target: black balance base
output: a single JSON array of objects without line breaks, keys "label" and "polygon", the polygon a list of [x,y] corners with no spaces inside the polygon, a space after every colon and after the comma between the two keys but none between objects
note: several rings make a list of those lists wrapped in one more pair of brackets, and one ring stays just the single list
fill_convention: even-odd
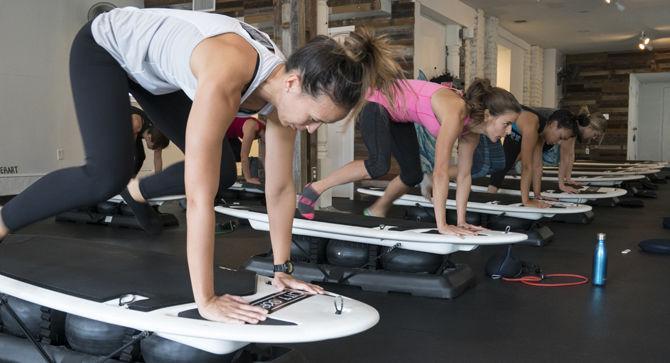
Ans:
[{"label": "black balance base", "polygon": [[[303,262],[295,262],[293,276],[301,280],[314,283],[323,282],[344,284],[359,287],[366,291],[386,293],[392,292],[407,293],[414,296],[452,299],[460,295],[476,283],[475,276],[468,265],[456,264],[439,274],[413,273],[407,273],[382,270],[372,270]],[[252,257],[245,266],[246,269],[267,276],[273,276],[273,260],[271,255],[263,254]]]},{"label": "black balance base", "polygon": [[[230,360],[225,357],[216,360],[215,355],[204,352],[200,353],[209,358],[206,362],[214,361],[224,363],[307,363],[307,359],[298,351],[286,347],[252,343],[235,353],[230,354]],[[45,360],[28,339],[16,337],[8,334],[0,333],[0,362],[44,362]],[[39,343],[54,363],[117,363],[128,362],[129,360],[104,359],[100,356],[78,352],[63,346],[50,345],[43,342]],[[153,352],[151,356],[145,357],[144,362],[166,362],[166,356],[170,358],[169,362],[194,363],[187,356],[182,357],[184,348],[193,350],[197,349],[174,342],[167,341],[167,345],[164,350]],[[156,339],[165,340],[156,336],[151,337]],[[136,362],[136,360],[129,361]]]},{"label": "black balance base", "polygon": [[537,225],[531,229],[524,231],[517,231],[520,233],[525,233],[528,237],[528,239],[524,241],[518,244],[524,245],[528,245],[538,247],[542,247],[548,244],[553,240],[554,234],[552,230],[548,226],[544,225]]},{"label": "black balance base", "polygon": [[552,230],[541,222],[510,217],[502,216],[494,216],[486,215],[486,223],[481,223],[492,230],[506,230],[508,226],[512,232],[525,233],[528,237],[528,239],[518,244],[538,247],[542,247],[548,244],[553,240],[554,234]]},{"label": "black balance base", "polygon": [[[56,216],[55,220],[58,222],[65,222],[89,224],[106,225],[117,227],[137,229],[142,229],[137,220],[134,216],[118,214],[110,215],[102,214],[95,212],[79,210],[74,210],[62,213]],[[179,221],[173,214],[163,213],[159,213],[163,222],[163,226],[166,227],[179,226]]]},{"label": "black balance base", "polygon": [[619,206],[627,208],[641,208],[645,206],[644,201],[635,197],[623,196],[625,197],[620,198],[618,205]]},{"label": "black balance base", "polygon": [[621,187],[627,190],[629,196],[633,196],[641,198],[652,198],[652,199],[657,197],[656,191],[659,187],[648,179],[644,179],[639,181],[630,181],[622,183]]},{"label": "black balance base", "polygon": [[551,220],[555,222],[569,223],[576,224],[590,224],[593,220],[595,215],[593,211],[588,211],[583,213],[563,214],[558,214],[554,216]]},{"label": "black balance base", "polygon": [[588,205],[602,207],[614,207],[618,205],[620,201],[620,198],[616,197],[612,198],[606,198],[591,200],[586,203]]},{"label": "black balance base", "polygon": [[663,172],[659,172],[661,173],[653,174],[649,175],[648,178],[652,183],[657,184],[666,184],[668,183],[666,179],[667,179],[667,174],[666,176]]},{"label": "black balance base", "polygon": [[[40,355],[39,351],[34,347],[28,339],[21,338],[6,334],[0,332],[0,347],[3,347],[0,351],[0,361],[5,362],[45,362],[44,358]],[[76,362],[87,363],[121,363],[121,361],[113,359],[108,359],[102,360],[101,357],[74,351],[63,346],[57,346],[41,343],[43,348],[56,363]]]}]

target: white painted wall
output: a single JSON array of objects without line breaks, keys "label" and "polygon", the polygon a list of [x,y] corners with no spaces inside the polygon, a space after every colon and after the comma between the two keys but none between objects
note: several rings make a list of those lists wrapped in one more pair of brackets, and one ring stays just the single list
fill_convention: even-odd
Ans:
[{"label": "white painted wall", "polygon": [[557,83],[557,73],[563,68],[565,57],[558,49],[544,49],[543,56],[544,63],[543,68],[544,77],[543,90],[543,97],[542,106],[545,107],[556,108],[562,97],[562,92],[561,87]]},{"label": "white painted wall", "polygon": [[[72,102],[69,79],[68,62],[71,42],[81,26],[85,24],[87,11],[98,0],[60,0],[38,1],[11,0],[2,2],[0,13],[0,42],[2,49],[0,60],[0,126],[0,166],[19,166],[19,175],[0,175],[0,195],[16,194],[43,174],[62,167],[81,164],[83,160],[83,150]],[[118,6],[143,6],[143,0],[111,0]],[[57,148],[63,148],[63,160],[57,160],[56,153]]]},{"label": "white painted wall", "polygon": [[446,65],[447,28],[445,24],[441,24],[433,20],[420,15],[417,10],[415,18],[414,39],[414,76],[418,75],[418,70],[423,70],[426,75],[430,78],[438,75],[444,73]]},{"label": "white painted wall", "polygon": [[511,61],[511,49],[499,44],[497,46],[497,59],[496,86],[504,89],[509,91],[511,86],[511,69],[512,65]]},{"label": "white painted wall", "polygon": [[427,6],[452,20],[453,22],[462,26],[472,28],[474,25],[474,20],[476,16],[476,10],[469,6],[458,0],[417,0],[414,2]]},{"label": "white painted wall", "polygon": [[526,50],[530,49],[530,44],[519,38],[500,26],[498,29],[498,38],[497,43],[511,50],[511,64],[510,87],[509,91],[519,100],[523,100],[524,74],[524,67],[526,67],[524,59]]}]

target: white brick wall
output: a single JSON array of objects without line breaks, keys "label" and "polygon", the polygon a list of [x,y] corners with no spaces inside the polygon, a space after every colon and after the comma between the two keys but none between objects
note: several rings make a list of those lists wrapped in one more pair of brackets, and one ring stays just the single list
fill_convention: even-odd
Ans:
[{"label": "white brick wall", "polygon": [[523,95],[522,100],[518,100],[525,105],[530,105],[530,93],[531,83],[530,81],[531,75],[530,65],[531,61],[531,53],[530,48],[524,52],[523,81]]},{"label": "white brick wall", "polygon": [[530,83],[529,106],[538,107],[542,105],[543,97],[543,49],[538,46],[531,46],[530,53]]},{"label": "white brick wall", "polygon": [[475,78],[480,78],[485,76],[484,70],[485,52],[486,28],[486,21],[483,10],[477,10],[477,15],[474,22],[474,37],[465,41],[465,86],[468,87]]},{"label": "white brick wall", "polygon": [[492,85],[496,85],[497,71],[497,43],[498,33],[499,19],[495,17],[488,17],[486,20],[485,43],[484,72],[484,76],[490,80]]}]

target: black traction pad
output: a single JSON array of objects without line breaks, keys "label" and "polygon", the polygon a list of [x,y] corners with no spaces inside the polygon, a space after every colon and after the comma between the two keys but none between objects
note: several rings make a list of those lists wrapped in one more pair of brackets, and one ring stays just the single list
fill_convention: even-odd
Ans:
[{"label": "black traction pad", "polygon": [[[259,321],[258,325],[264,325],[285,326],[293,326],[298,325],[294,323],[267,317],[265,321]],[[203,320],[206,320],[199,313],[197,309],[193,309],[185,311],[179,313],[178,316],[184,318]]]},{"label": "black traction pad", "polygon": [[[504,179],[501,186],[502,189],[519,190],[521,186],[520,180],[514,179]],[[551,190],[559,193],[561,192],[559,186],[558,182],[545,181],[541,181],[541,188],[543,191],[547,191]],[[601,187],[593,186],[589,186],[584,190],[574,194],[583,194],[606,194],[599,191]],[[488,176],[483,178],[472,179],[472,185],[481,186],[487,187],[489,184],[489,180]],[[579,186],[572,186],[576,188],[582,188]]]},{"label": "black traction pad", "polygon": [[[388,230],[401,231],[417,229],[435,229],[436,225],[432,223],[420,222],[416,222],[407,220],[391,218],[386,218],[358,215],[347,213],[331,212],[316,210],[313,221],[331,223],[346,226],[352,226],[370,228],[376,228],[382,226],[389,226]],[[267,214],[266,208],[261,206],[244,206],[236,209],[242,209],[260,213]],[[294,217],[296,219],[308,220],[300,215],[296,210]]]},{"label": "black traction pad", "polygon": [[[0,245],[0,274],[37,286],[98,302],[113,300],[127,294],[141,295],[150,299],[136,301],[128,305],[130,309],[142,311],[150,311],[165,307],[193,302],[193,298],[186,258],[163,253],[122,247],[105,243],[78,239],[38,236],[10,235]],[[248,271],[233,271],[214,268],[215,291],[219,294],[251,295],[256,292],[256,274]]]},{"label": "black traction pad", "polygon": [[[517,196],[499,193],[471,192],[468,199],[470,202],[506,205],[517,204],[521,202],[521,197]],[[411,188],[407,193],[407,195],[422,196],[420,188]],[[456,190],[450,188],[448,194],[448,199],[455,200],[456,198]],[[384,188],[366,188],[371,190],[384,191]]]}]

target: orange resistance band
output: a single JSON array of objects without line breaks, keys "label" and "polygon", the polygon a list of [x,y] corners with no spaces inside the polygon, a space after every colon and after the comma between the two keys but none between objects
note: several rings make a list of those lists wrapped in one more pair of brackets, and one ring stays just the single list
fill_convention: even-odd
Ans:
[{"label": "orange resistance band", "polygon": [[[540,276],[533,276],[535,275],[520,277],[522,278],[503,278],[504,281],[513,282],[520,282],[524,284],[532,286],[545,287],[558,287],[575,286],[584,284],[588,283],[589,279],[585,276],[574,274],[560,274],[548,274]],[[554,277],[568,278],[572,278],[577,279],[577,281],[557,283],[545,283],[540,281],[546,280],[548,278],[556,278]]]}]

